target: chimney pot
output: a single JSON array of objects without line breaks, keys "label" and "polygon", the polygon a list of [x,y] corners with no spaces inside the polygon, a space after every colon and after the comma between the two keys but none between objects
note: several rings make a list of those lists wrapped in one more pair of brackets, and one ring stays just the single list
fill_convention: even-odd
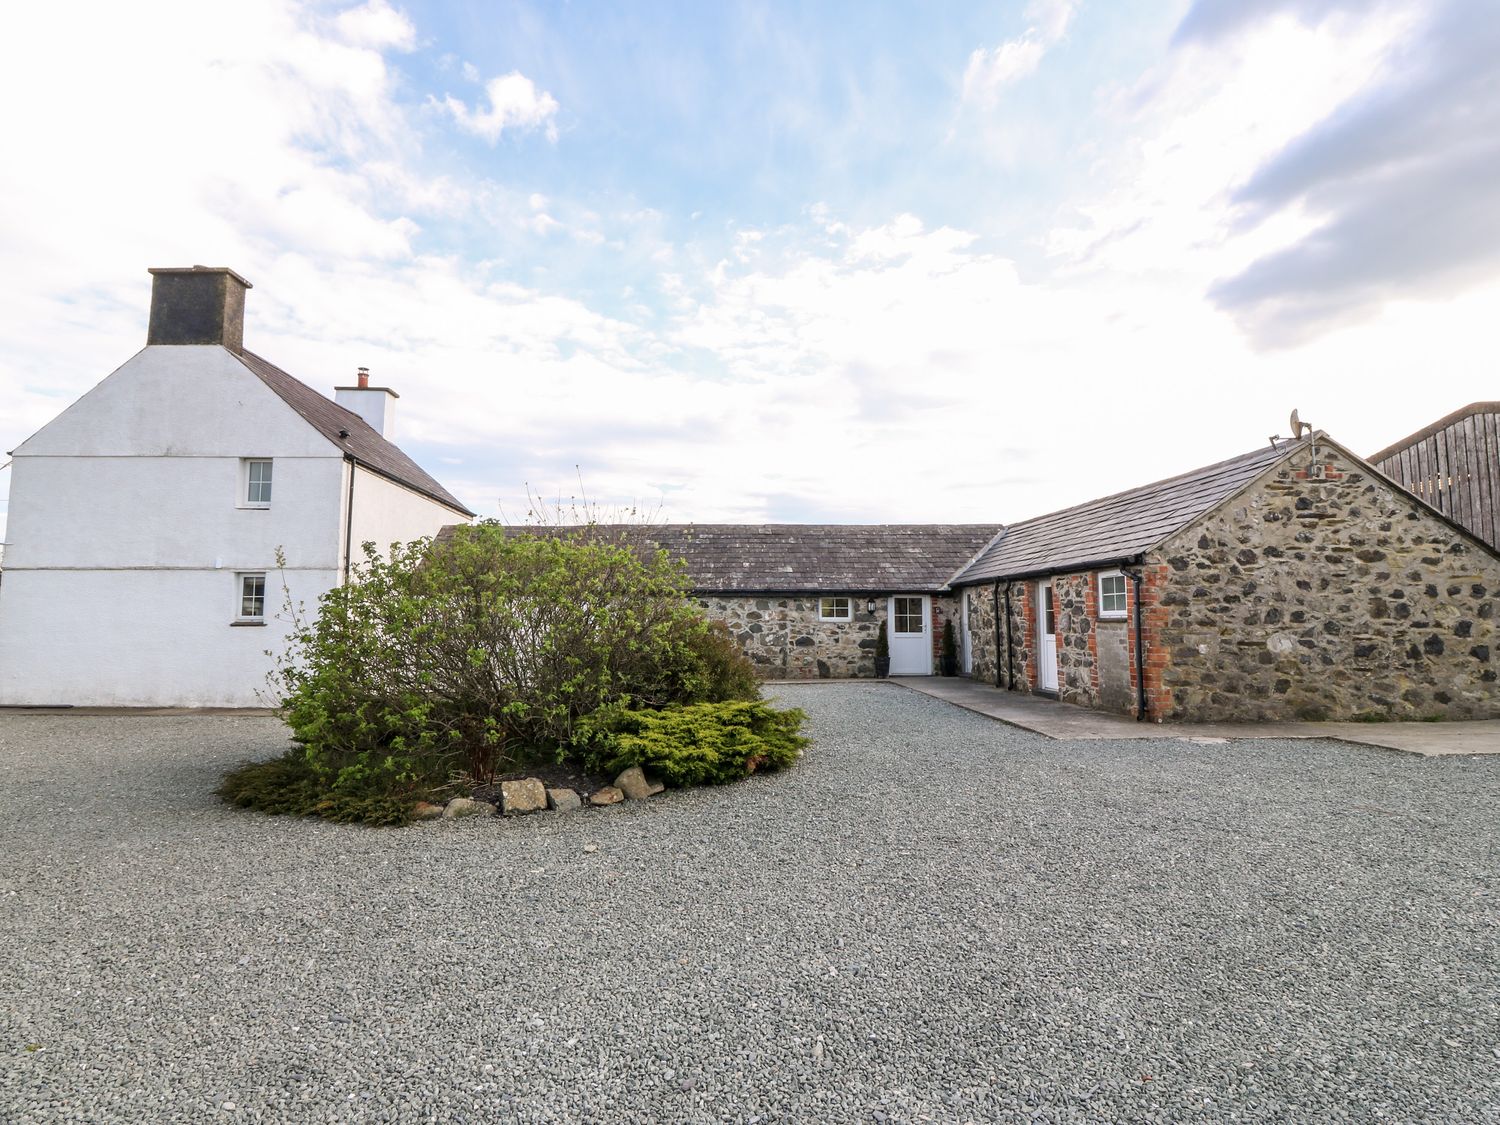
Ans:
[{"label": "chimney pot", "polygon": [[243,350],[243,330],[245,293],[252,284],[227,267],[211,267],[197,265],[190,267],[152,268],[147,271],[154,276],[147,345],[219,345],[236,352]]},{"label": "chimney pot", "polygon": [[359,389],[367,389],[369,381],[369,369],[366,367],[358,367],[357,380]]}]

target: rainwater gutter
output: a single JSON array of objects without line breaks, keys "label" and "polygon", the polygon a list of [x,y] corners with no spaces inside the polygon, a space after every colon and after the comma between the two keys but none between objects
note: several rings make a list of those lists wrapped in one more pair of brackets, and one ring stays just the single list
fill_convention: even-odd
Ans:
[{"label": "rainwater gutter", "polygon": [[1137,697],[1137,721],[1146,721],[1146,694],[1144,680],[1144,657],[1141,595],[1142,585],[1142,573],[1140,569],[1123,571],[1132,581],[1134,590],[1133,609],[1135,644],[1135,662]]},{"label": "rainwater gutter", "polygon": [[1013,650],[1011,635],[1011,583],[1007,582],[1005,588],[1005,631],[1006,653],[1006,684],[1007,690],[1014,690],[1014,673]]},{"label": "rainwater gutter", "polygon": [[[996,579],[993,586],[994,625],[996,649],[995,684],[997,688],[1001,686],[1001,665],[1000,661],[1001,643],[1000,581]],[[1008,630],[1008,617],[1005,625]]]},{"label": "rainwater gutter", "polygon": [[345,458],[349,471],[349,478],[346,503],[346,520],[344,550],[343,583],[346,587],[350,583],[352,562],[352,533],[354,486],[357,469],[357,463],[351,455],[346,454]]}]

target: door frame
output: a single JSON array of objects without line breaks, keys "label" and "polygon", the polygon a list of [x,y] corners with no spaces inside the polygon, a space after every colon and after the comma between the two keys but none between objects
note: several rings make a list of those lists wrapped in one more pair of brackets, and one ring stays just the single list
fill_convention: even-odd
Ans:
[{"label": "door frame", "polygon": [[961,593],[959,606],[960,626],[959,632],[960,642],[960,668],[963,675],[971,676],[973,669],[973,647],[970,623],[970,587],[964,587]]},{"label": "door frame", "polygon": [[[1057,656],[1056,608],[1054,587],[1050,579],[1043,579],[1037,583],[1037,627],[1038,631],[1037,690],[1042,693],[1057,694],[1059,689],[1059,673]],[[1052,608],[1053,632],[1047,633],[1048,604]],[[1046,682],[1050,672],[1050,683]]]},{"label": "door frame", "polygon": [[[887,617],[889,624],[888,643],[892,652],[892,664],[890,675],[919,675],[931,676],[933,672],[933,652],[932,631],[933,617],[931,596],[924,594],[893,594],[888,597],[887,606]],[[896,616],[895,603],[898,598],[917,598],[921,600],[923,628],[925,670],[917,671],[898,671],[896,667],[895,650],[895,620]]]}]

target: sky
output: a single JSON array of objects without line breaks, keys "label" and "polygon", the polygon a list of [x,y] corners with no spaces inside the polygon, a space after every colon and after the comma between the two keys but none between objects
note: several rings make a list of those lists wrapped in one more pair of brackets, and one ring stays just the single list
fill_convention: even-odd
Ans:
[{"label": "sky", "polygon": [[529,498],[585,497],[605,512],[633,507],[670,522],[1010,522],[1238,455],[1286,432],[1290,410],[1365,455],[1472,401],[1500,397],[1500,83],[1500,9],[1490,0],[1039,0],[987,3],[444,3],[155,0],[149,6],[57,2],[14,9],[0,47],[0,450],[11,449],[144,346],[152,266],[227,265],[250,279],[245,344],[326,393],[362,366],[401,394],[395,440],[480,515],[524,519]]}]

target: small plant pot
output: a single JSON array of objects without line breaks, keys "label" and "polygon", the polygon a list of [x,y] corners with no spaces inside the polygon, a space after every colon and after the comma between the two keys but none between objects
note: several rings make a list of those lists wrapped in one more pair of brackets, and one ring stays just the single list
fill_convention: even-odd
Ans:
[{"label": "small plant pot", "polygon": [[944,656],[941,662],[941,674],[946,677],[953,677],[957,675],[957,660]]},{"label": "small plant pot", "polygon": [[877,678],[884,678],[889,675],[890,663],[889,657],[883,658],[877,657],[875,660],[875,674]]}]

